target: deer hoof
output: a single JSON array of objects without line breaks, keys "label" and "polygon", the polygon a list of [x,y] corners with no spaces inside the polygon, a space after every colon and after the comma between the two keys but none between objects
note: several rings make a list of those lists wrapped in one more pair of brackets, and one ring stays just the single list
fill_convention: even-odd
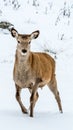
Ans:
[{"label": "deer hoof", "polygon": [[22,111],[24,114],[28,114],[27,108],[26,110],[24,109],[22,109]]}]

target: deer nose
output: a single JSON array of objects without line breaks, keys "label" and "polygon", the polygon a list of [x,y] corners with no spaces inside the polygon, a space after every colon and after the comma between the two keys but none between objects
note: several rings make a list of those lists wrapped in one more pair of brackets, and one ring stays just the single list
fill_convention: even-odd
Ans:
[{"label": "deer nose", "polygon": [[22,49],[22,53],[26,53],[27,51],[28,50]]}]

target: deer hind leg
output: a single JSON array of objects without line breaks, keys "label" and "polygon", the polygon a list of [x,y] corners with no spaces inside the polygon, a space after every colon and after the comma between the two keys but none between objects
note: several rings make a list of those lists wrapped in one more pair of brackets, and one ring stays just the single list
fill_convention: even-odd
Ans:
[{"label": "deer hind leg", "polygon": [[55,76],[55,74],[52,79],[48,85],[48,86],[53,93],[58,104],[59,109],[61,113],[63,112],[62,109],[61,101],[58,89],[57,88],[57,82]]},{"label": "deer hind leg", "polygon": [[27,114],[28,113],[26,108],[25,107],[22,103],[20,95],[21,90],[18,85],[15,84],[16,88],[16,98],[21,108],[22,112]]}]

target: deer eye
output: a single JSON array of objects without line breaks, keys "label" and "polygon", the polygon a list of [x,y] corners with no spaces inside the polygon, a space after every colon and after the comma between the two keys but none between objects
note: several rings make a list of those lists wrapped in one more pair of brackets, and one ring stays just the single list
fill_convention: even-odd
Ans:
[{"label": "deer eye", "polygon": [[19,39],[18,42],[19,43],[20,43]]},{"label": "deer eye", "polygon": [[29,40],[29,45],[31,43]]}]

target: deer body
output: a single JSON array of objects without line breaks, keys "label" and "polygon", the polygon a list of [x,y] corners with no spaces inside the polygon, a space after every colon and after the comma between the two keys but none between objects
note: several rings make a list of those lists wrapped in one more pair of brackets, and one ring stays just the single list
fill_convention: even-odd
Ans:
[{"label": "deer body", "polygon": [[[41,85],[43,81],[44,85],[50,82],[48,81],[51,81],[52,75],[56,73],[55,72],[53,73],[54,70],[52,69],[55,68],[55,63],[53,59],[48,55],[44,53],[34,53],[30,52],[30,54],[26,62],[24,58],[25,57],[20,56],[20,59],[17,53],[16,52],[16,56],[14,68],[14,79],[15,83],[21,87],[21,88],[24,87],[22,88],[26,87],[25,88],[31,85],[32,84],[33,86],[36,81],[36,79],[38,79],[42,80]],[[43,60],[42,58],[43,56]]]},{"label": "deer body", "polygon": [[15,60],[13,75],[14,83],[15,81],[16,91],[16,98],[20,105],[21,109],[23,113],[27,113],[27,109],[25,107],[22,103],[21,101],[20,94],[22,88],[28,88],[31,94],[30,101],[30,116],[33,117],[33,109],[37,100],[39,96],[37,91],[39,87],[41,88],[45,86],[47,84],[48,86],[55,96],[56,100],[58,104],[59,110],[62,112],[61,100],[60,99],[59,93],[57,89],[57,85],[55,75],[55,62],[53,58],[49,55],[44,53],[39,53],[31,52],[30,49],[30,44],[31,40],[37,38],[39,34],[39,31],[36,31],[29,35],[18,34],[18,32],[14,29],[12,28],[11,32],[12,36],[16,38],[17,42],[18,42],[16,51]]}]

